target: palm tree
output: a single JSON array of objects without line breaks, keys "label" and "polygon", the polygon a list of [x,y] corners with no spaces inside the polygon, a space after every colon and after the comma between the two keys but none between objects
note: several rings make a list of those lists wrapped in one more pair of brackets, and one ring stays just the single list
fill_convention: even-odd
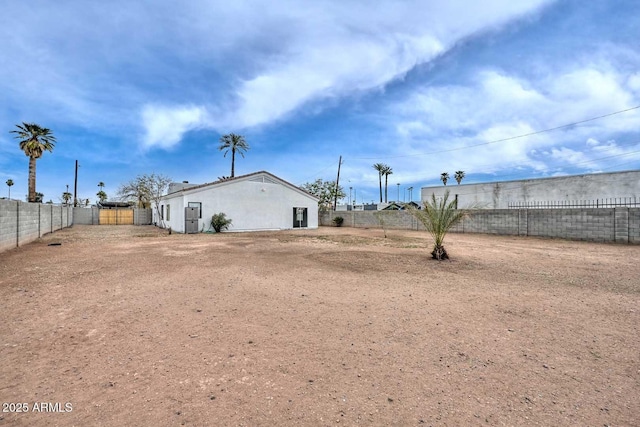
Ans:
[{"label": "palm tree", "polygon": [[446,187],[447,182],[449,179],[449,174],[446,172],[445,172],[441,174],[441,180]]},{"label": "palm tree", "polygon": [[456,171],[454,175],[455,180],[456,180],[458,184],[459,186],[462,180],[463,180],[465,176],[465,172],[463,171]]},{"label": "palm tree", "polygon": [[22,125],[16,125],[17,129],[9,132],[17,134],[15,138],[20,139],[20,149],[24,151],[29,158],[28,196],[28,202],[36,202],[37,197],[36,192],[36,160],[41,157],[45,150],[52,152],[55,145],[56,140],[49,128],[43,128],[36,124],[23,122]]},{"label": "palm tree", "polygon": [[6,182],[6,184],[8,187],[8,198],[10,201],[11,197],[10,195],[11,189],[11,188],[14,184],[14,181],[12,179],[8,179]]},{"label": "palm tree", "polygon": [[99,200],[101,203],[107,200],[108,196],[107,195],[103,190],[101,190],[95,194],[98,196]]},{"label": "palm tree", "polygon": [[381,204],[383,200],[382,185],[382,176],[384,173],[385,168],[387,167],[385,164],[381,163],[377,163],[373,165],[373,168],[377,170],[379,174],[379,178],[380,198],[380,202]]},{"label": "palm tree", "polygon": [[385,165],[384,173],[385,177],[385,203],[388,203],[388,176],[394,173],[391,167],[387,165]]},{"label": "palm tree", "polygon": [[72,194],[67,191],[66,191],[62,193],[62,198],[64,202],[67,206],[72,197]]},{"label": "palm tree", "polygon": [[448,189],[441,200],[438,200],[433,193],[430,201],[423,201],[424,209],[420,210],[413,208],[408,209],[424,226],[434,239],[434,246],[431,254],[433,258],[439,260],[448,259],[449,257],[443,245],[444,238],[450,229],[468,215],[468,210],[458,210],[456,204],[456,200],[448,201],[449,195]]},{"label": "palm tree", "polygon": [[102,191],[105,185],[105,183],[101,181],[98,184],[98,188],[99,186],[101,191]]},{"label": "palm tree", "polygon": [[236,152],[240,153],[244,159],[244,152],[250,148],[248,144],[245,140],[243,136],[231,133],[232,134],[225,135],[220,138],[220,146],[217,148],[221,151],[225,150],[224,158],[230,149],[232,153],[231,178],[235,176],[234,168],[235,164],[235,156]]}]

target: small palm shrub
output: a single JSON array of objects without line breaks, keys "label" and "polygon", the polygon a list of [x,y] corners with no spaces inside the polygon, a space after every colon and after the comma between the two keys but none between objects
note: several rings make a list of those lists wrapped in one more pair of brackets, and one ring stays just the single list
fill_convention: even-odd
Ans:
[{"label": "small palm shrub", "polygon": [[227,218],[224,213],[218,213],[213,215],[210,223],[212,228],[218,233],[228,229],[231,224],[232,224],[232,220]]},{"label": "small palm shrub", "polygon": [[333,223],[334,223],[336,227],[341,227],[344,221],[344,218],[340,216],[337,216],[333,218]]},{"label": "small palm shrub", "polygon": [[469,214],[468,210],[457,210],[457,200],[448,201],[449,195],[449,191],[445,191],[443,199],[438,200],[433,193],[430,201],[424,201],[424,210],[418,210],[414,208],[409,209],[409,212],[417,218],[424,225],[426,229],[432,236],[434,240],[434,246],[431,254],[433,258],[439,260],[450,259],[443,245],[444,238],[450,229]]}]

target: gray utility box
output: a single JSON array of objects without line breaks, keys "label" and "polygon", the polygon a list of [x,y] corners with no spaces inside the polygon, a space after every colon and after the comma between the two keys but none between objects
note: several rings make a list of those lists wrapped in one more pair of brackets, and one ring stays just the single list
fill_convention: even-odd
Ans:
[{"label": "gray utility box", "polygon": [[198,233],[198,225],[199,209],[196,207],[185,207],[185,233],[190,234],[194,234]]}]

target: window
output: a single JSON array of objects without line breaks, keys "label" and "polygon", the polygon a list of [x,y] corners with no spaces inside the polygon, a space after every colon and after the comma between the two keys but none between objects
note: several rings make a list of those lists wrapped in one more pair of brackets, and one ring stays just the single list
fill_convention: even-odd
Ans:
[{"label": "window", "polygon": [[170,205],[167,205],[166,208],[166,220],[169,221],[170,221]]},{"label": "window", "polygon": [[163,220],[164,218],[164,205],[161,205],[160,214],[160,219]]},{"label": "window", "polygon": [[192,208],[193,207],[198,208],[198,218],[202,219],[202,203],[200,202],[188,202],[188,207]]}]

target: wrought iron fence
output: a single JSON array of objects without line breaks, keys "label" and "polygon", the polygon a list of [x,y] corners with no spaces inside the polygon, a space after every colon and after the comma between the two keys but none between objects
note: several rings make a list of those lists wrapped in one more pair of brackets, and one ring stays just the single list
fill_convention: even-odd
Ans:
[{"label": "wrought iron fence", "polygon": [[604,208],[627,207],[640,207],[640,198],[636,197],[624,197],[620,198],[609,198],[590,200],[575,200],[553,201],[523,201],[509,202],[507,206],[511,209],[556,209],[579,208]]}]

